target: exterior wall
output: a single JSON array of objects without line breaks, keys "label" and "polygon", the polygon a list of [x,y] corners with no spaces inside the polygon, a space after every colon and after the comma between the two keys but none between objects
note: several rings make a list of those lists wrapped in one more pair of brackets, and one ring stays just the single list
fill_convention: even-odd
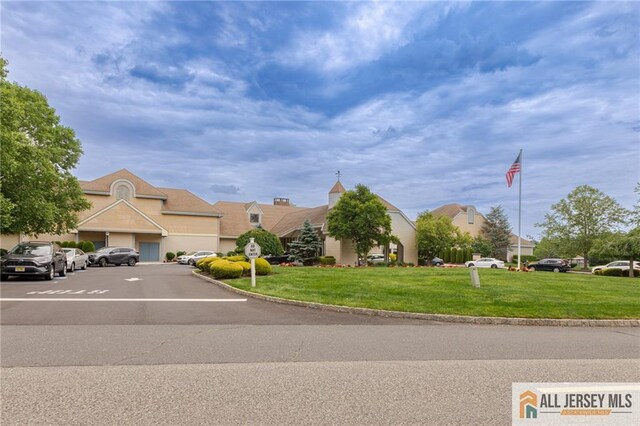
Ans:
[{"label": "exterior wall", "polygon": [[[515,245],[510,245],[508,248],[507,255],[507,259],[510,263],[512,260],[514,255],[517,255],[517,251],[518,249],[517,244]],[[521,255],[526,256],[532,256],[533,254],[533,247],[529,247],[521,246]]]},{"label": "exterior wall", "polygon": [[414,263],[416,266],[418,262],[418,256],[416,242],[416,231],[402,214],[394,212],[389,212],[392,223],[392,234],[399,238],[404,250],[403,261]]},{"label": "exterior wall", "polygon": [[324,256],[332,256],[336,258],[336,264],[343,264],[342,257],[341,249],[341,245],[340,241],[334,239],[328,236],[325,236],[324,243]]},{"label": "exterior wall", "polygon": [[130,233],[126,233],[110,232],[108,238],[108,246],[121,246],[125,247],[134,248],[135,242],[134,234]]},{"label": "exterior wall", "polygon": [[106,240],[105,232],[89,231],[80,231],[78,235],[80,241],[93,241],[91,242],[101,241],[105,244]]},{"label": "exterior wall", "polygon": [[11,249],[21,241],[20,235],[18,234],[2,234],[4,235],[0,235],[0,248],[7,249],[5,250],[9,250]]},{"label": "exterior wall", "polygon": [[474,223],[469,225],[468,220],[467,213],[460,213],[452,220],[453,224],[459,228],[463,232],[469,232],[473,238],[481,234],[482,227],[484,223],[484,219],[483,216],[476,212],[474,216]]},{"label": "exterior wall", "polygon": [[[163,257],[168,252],[186,251],[187,252],[199,250],[209,250],[217,252],[222,250],[218,250],[218,239],[214,236],[192,236],[170,235],[163,239],[163,244],[161,256]],[[147,240],[150,242],[155,242],[155,240]],[[147,236],[148,239],[151,236]],[[235,247],[235,241],[234,243],[234,249]]]},{"label": "exterior wall", "polygon": [[355,248],[351,240],[341,240],[341,260],[342,258],[341,264],[354,266],[357,265],[357,256],[355,252]]},{"label": "exterior wall", "polygon": [[220,238],[219,249],[219,251],[225,254],[230,251],[234,251],[236,247],[236,239],[234,238]]}]

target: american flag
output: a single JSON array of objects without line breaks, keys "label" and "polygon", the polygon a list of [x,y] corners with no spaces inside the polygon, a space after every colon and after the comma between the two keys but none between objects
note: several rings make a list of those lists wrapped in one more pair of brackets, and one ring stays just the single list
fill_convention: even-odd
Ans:
[{"label": "american flag", "polygon": [[507,172],[506,174],[506,178],[508,186],[509,187],[511,187],[513,182],[514,176],[515,174],[520,172],[521,168],[521,151],[518,156]]}]

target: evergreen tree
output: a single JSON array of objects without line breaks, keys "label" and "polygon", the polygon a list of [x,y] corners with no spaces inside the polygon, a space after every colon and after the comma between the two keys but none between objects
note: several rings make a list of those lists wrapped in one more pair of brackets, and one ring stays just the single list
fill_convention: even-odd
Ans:
[{"label": "evergreen tree", "polygon": [[306,218],[301,233],[297,240],[289,244],[290,260],[294,260],[303,262],[303,264],[310,264],[317,255],[319,250],[322,248],[322,242],[318,234],[309,221]]},{"label": "evergreen tree", "polygon": [[491,243],[491,256],[503,260],[507,260],[507,250],[510,241],[511,229],[509,222],[501,206],[492,207],[489,213],[485,218],[485,222],[482,228],[483,236]]}]

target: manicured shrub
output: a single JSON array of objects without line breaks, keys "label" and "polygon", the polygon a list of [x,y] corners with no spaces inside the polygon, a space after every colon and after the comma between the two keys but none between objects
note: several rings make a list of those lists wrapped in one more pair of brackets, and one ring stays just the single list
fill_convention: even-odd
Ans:
[{"label": "manicured shrub", "polygon": [[[522,255],[521,258],[522,259],[521,262],[533,262],[538,260],[539,259],[535,256],[529,255]],[[512,262],[517,263],[518,261],[518,256],[517,254],[513,256],[512,261]]]},{"label": "manicured shrub", "polygon": [[389,255],[389,261],[392,262],[396,262],[397,260],[397,254],[391,253]]},{"label": "manicured shrub", "polygon": [[210,263],[221,260],[223,260],[217,257],[207,257],[198,261],[197,260],[196,267],[199,269],[203,271],[208,272]]},{"label": "manicured shrub", "polygon": [[331,256],[322,256],[318,258],[319,263],[322,265],[334,265],[336,264],[336,260],[335,257]]},{"label": "manicured shrub", "polygon": [[473,260],[473,251],[471,248],[467,248],[465,251],[465,253],[464,262],[468,261]]},{"label": "manicured shrub", "polygon": [[[640,278],[640,270],[638,269],[634,269],[634,277],[639,278]],[[624,270],[622,276],[625,277],[629,277],[629,270],[626,270],[625,272]]]},{"label": "manicured shrub", "polygon": [[226,255],[227,256],[235,256],[237,253],[234,251],[228,251]]},{"label": "manicured shrub", "polygon": [[249,262],[243,261],[239,261],[237,262],[233,262],[239,265],[243,268],[243,275],[245,275],[250,274],[251,270],[251,265]]},{"label": "manicured shrub", "polygon": [[455,249],[455,257],[456,261],[455,263],[459,264],[463,264],[464,262],[464,251],[461,249]]},{"label": "manicured shrub", "polygon": [[171,262],[176,256],[176,254],[172,252],[167,252],[165,256],[167,260],[167,261]]},{"label": "manicured shrub", "polygon": [[609,268],[610,269],[606,269],[602,270],[602,275],[607,276],[623,277],[623,272],[621,269]]},{"label": "manicured shrub", "polygon": [[451,248],[446,248],[444,251],[443,255],[443,259],[445,263],[450,263],[452,262],[451,255]]},{"label": "manicured shrub", "polygon": [[267,275],[271,273],[272,272],[272,268],[268,261],[262,258],[256,258],[255,261],[256,274],[259,275]]},{"label": "manicured shrub", "polygon": [[236,240],[236,253],[243,253],[246,245],[250,242],[250,238],[254,238],[254,240],[261,248],[262,255],[274,255],[278,256],[283,255],[284,251],[279,237],[272,233],[262,228],[256,228],[241,234]]},{"label": "manicured shrub", "polygon": [[93,242],[91,241],[84,241],[81,248],[85,253],[94,252],[95,252],[95,246]]},{"label": "manicured shrub", "polygon": [[224,257],[224,254],[221,252],[216,252],[217,257],[221,257],[220,258]]},{"label": "manicured shrub", "polygon": [[0,248],[0,256],[3,256],[8,253],[8,250],[4,249],[5,248]]},{"label": "manicured shrub", "polygon": [[177,251],[176,253],[176,257],[179,257],[186,254],[186,252],[181,250],[182,251]]},{"label": "manicured shrub", "polygon": [[68,241],[64,241],[59,244],[62,248],[68,248],[69,246],[68,247],[69,242]]},{"label": "manicured shrub", "polygon": [[247,260],[246,256],[237,254],[235,255],[226,257],[225,259],[232,262],[247,261]]},{"label": "manicured shrub", "polygon": [[243,268],[239,263],[232,262],[225,260],[211,262],[209,270],[212,276],[216,279],[232,279],[241,277],[243,273]]}]

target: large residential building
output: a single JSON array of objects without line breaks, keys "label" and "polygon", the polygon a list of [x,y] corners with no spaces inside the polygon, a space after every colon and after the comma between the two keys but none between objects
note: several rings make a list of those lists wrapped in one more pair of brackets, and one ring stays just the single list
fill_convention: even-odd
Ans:
[{"label": "large residential building", "polygon": [[[52,241],[92,241],[97,248],[105,246],[123,246],[135,248],[140,251],[140,261],[161,261],[167,251],[175,252],[179,250],[219,250],[219,222],[222,214],[210,204],[187,190],[155,187],[127,170],[124,169],[91,181],[80,181],[84,196],[93,205],[90,209],[80,213],[78,227],[65,235],[39,235],[36,239]],[[1,248],[10,248],[20,241],[34,238],[24,235],[2,235]]]},{"label": "large residential building", "polygon": [[[459,228],[462,232],[468,232],[473,238],[482,234],[482,228],[485,222],[484,216],[478,212],[474,206],[469,205],[465,206],[457,203],[452,203],[441,206],[431,211],[433,215],[447,216],[451,219],[453,224]],[[507,249],[507,261],[511,261],[514,255],[517,255],[518,239],[517,235],[511,234],[510,239],[510,244]],[[521,237],[521,255],[533,255],[534,243]]]}]

